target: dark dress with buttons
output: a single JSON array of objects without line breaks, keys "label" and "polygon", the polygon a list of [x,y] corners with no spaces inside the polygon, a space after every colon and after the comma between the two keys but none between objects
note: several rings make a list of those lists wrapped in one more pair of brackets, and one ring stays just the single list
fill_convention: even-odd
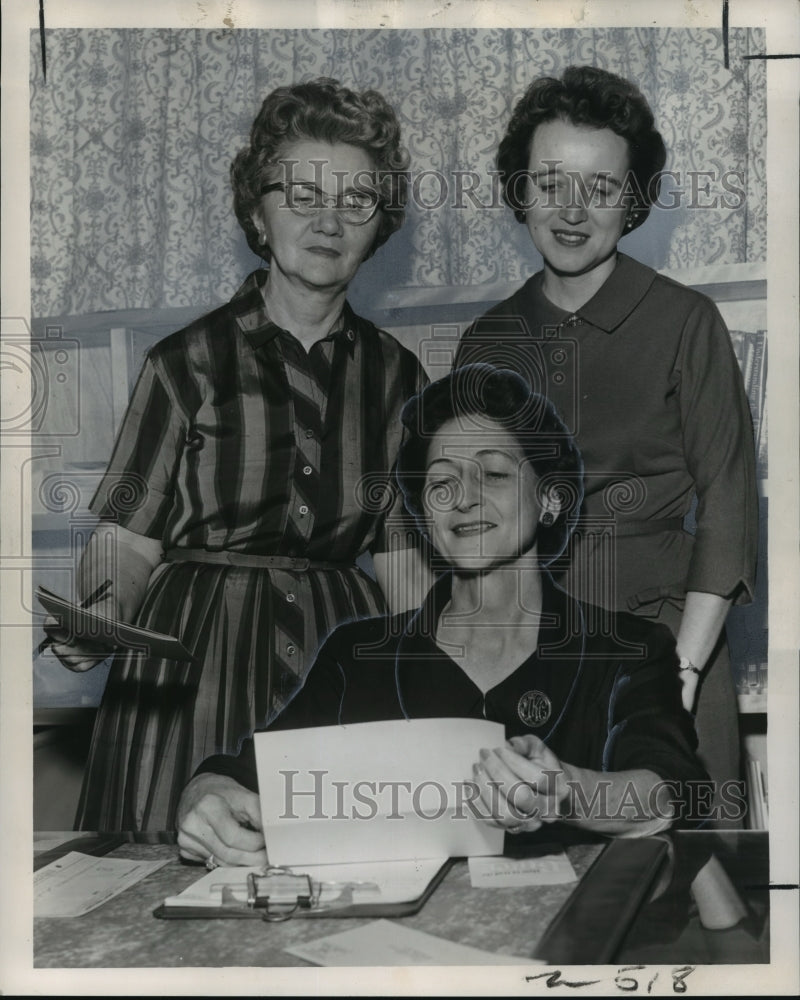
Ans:
[{"label": "dark dress with buttons", "polygon": [[[691,716],[682,707],[674,641],[668,629],[630,615],[604,615],[569,598],[545,573],[543,577],[543,607],[536,649],[526,661],[484,694],[455,660],[435,643],[437,620],[451,597],[451,576],[447,573],[436,582],[420,610],[400,616],[355,622],[338,628],[326,641],[301,690],[270,727],[269,731],[407,718],[484,718],[504,724],[506,736],[536,734],[563,762],[600,771],[646,769],[675,784],[677,800],[689,807],[692,789],[707,782],[707,776],[695,753],[697,741]],[[247,740],[237,756],[216,756],[205,761],[197,771],[226,774],[256,792],[258,787],[253,740]],[[696,805],[705,814],[702,801]]]},{"label": "dark dress with buttons", "polygon": [[196,766],[211,753],[236,751],[241,740],[275,716],[298,688],[323,640],[339,623],[383,613],[386,605],[377,583],[354,563],[360,554],[387,551],[391,524],[402,533],[399,548],[416,545],[391,475],[403,432],[398,413],[407,398],[421,389],[426,377],[412,352],[347,307],[333,332],[308,351],[289,333],[268,320],[261,291],[267,271],[253,273],[229,303],[158,343],[146,357],[107,471],[91,505],[96,514],[161,542],[167,556],[152,574],[136,624],[179,637],[197,658],[191,664],[119,653],[111,670],[97,718],[76,824],[81,829],[170,829],[180,792]]}]

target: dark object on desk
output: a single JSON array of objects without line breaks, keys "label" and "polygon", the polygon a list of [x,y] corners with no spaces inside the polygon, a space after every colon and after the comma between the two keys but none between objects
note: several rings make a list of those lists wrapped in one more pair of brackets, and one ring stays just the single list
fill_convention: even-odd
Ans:
[{"label": "dark object on desk", "polygon": [[90,835],[78,836],[71,840],[63,841],[50,850],[34,853],[33,871],[37,871],[52,862],[60,859],[70,852],[75,852],[98,857],[107,855],[122,845],[134,843],[153,844],[171,844],[176,841],[173,833],[165,833],[100,832]]},{"label": "dark object on desk", "polygon": [[103,856],[125,843],[128,838],[123,834],[99,834],[91,837],[78,837],[74,839],[60,844],[55,848],[35,854],[34,859],[33,870],[37,871],[54,861],[58,860],[73,851],[92,856]]},{"label": "dark object on desk", "polygon": [[549,964],[590,962],[604,964],[612,961],[640,908],[649,895],[659,874],[667,862],[670,847],[666,838],[652,837],[639,840],[612,840],[585,875],[536,947],[534,957],[544,960]]},{"label": "dark object on desk", "polygon": [[[770,962],[769,927],[769,835],[762,831],[732,831],[716,832],[694,831],[670,836],[675,851],[671,859],[672,877],[665,891],[642,907],[616,956],[615,961],[654,964],[672,961],[678,953],[682,962],[696,964],[752,964]],[[695,897],[702,886],[691,887],[713,859],[724,870],[742,905],[742,918],[728,926],[715,929],[704,924],[702,910]]]}]

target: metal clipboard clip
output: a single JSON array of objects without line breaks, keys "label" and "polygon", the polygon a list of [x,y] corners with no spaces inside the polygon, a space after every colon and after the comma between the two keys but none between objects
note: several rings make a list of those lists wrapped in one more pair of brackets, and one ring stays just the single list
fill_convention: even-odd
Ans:
[{"label": "metal clipboard clip", "polygon": [[[249,909],[262,911],[262,919],[269,922],[287,921],[300,910],[328,911],[354,905],[354,892],[366,892],[380,894],[380,888],[376,883],[363,881],[315,881],[307,874],[294,872],[289,868],[278,866],[268,866],[260,872],[248,872],[246,884],[246,904]],[[241,908],[243,901],[240,886],[220,885],[223,906]]]}]

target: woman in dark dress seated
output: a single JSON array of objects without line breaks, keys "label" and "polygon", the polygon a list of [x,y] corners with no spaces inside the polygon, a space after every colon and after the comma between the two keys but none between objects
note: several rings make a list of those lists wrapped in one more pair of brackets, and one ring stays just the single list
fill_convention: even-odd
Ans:
[{"label": "woman in dark dress seated", "polygon": [[[530,831],[556,819],[615,836],[642,836],[664,829],[686,812],[686,789],[707,779],[695,755],[696,739],[692,717],[683,707],[674,638],[666,627],[579,604],[553,583],[546,566],[564,549],[582,498],[582,458],[552,406],[516,374],[481,364],[458,369],[408,401],[402,413],[407,435],[398,460],[397,475],[407,505],[437,552],[443,572],[418,610],[394,617],[375,618],[340,626],[324,644],[302,688],[269,729],[289,729],[392,719],[432,717],[484,718],[505,724],[507,744],[482,751],[473,776],[485,805],[494,802],[493,820],[511,832]],[[252,738],[244,743],[238,757],[219,755],[205,761],[185,789],[178,809],[178,842],[184,858],[257,866],[265,861]],[[590,803],[601,791],[607,813],[599,817]],[[509,801],[501,791],[516,786]]]}]

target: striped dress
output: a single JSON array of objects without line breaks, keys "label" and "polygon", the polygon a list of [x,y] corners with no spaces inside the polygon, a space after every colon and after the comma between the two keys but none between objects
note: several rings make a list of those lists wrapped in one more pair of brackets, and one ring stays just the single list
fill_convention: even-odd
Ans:
[{"label": "striped dress", "polygon": [[[76,820],[77,829],[114,830],[172,829],[180,791],[199,763],[210,754],[237,751],[241,740],[273,718],[296,691],[326,636],[339,623],[385,612],[385,601],[375,581],[354,564],[358,555],[417,545],[417,536],[404,514],[392,473],[403,430],[398,415],[405,400],[421,389],[426,377],[414,354],[346,306],[333,332],[306,351],[292,335],[269,321],[261,292],[267,271],[256,271],[228,303],[153,347],[144,362],[106,473],[90,505],[95,513],[139,534],[159,539],[168,557],[152,573],[136,624],[179,636],[196,657],[191,664],[118,652],[98,712]],[[194,560],[188,552],[235,553],[238,560],[273,558],[278,567],[227,565]]]}]

